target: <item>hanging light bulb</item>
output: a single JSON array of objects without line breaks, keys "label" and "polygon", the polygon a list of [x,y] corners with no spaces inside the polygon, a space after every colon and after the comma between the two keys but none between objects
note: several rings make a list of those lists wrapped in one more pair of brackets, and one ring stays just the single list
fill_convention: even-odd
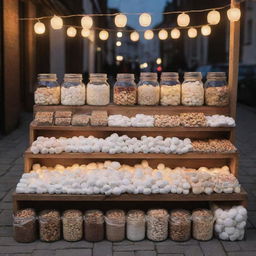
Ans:
[{"label": "hanging light bulb", "polygon": [[176,39],[178,39],[180,36],[180,30],[176,28],[175,28],[171,30],[171,38]]},{"label": "hanging light bulb", "polygon": [[102,40],[107,40],[109,36],[109,35],[108,31],[104,30],[101,30],[99,34],[99,38]]},{"label": "hanging light bulb", "polygon": [[122,32],[118,31],[120,32],[117,32],[117,37],[120,38],[123,36]]},{"label": "hanging light bulb", "polygon": [[115,20],[114,20],[116,27],[125,27],[127,23],[127,19],[126,15],[123,14],[119,14],[115,16]]},{"label": "hanging light bulb", "polygon": [[197,30],[194,28],[189,28],[188,31],[188,37],[191,38],[195,38],[197,35]]},{"label": "hanging light bulb", "polygon": [[160,57],[156,59],[156,64],[160,65],[162,63],[162,59]]},{"label": "hanging light bulb", "polygon": [[122,45],[121,41],[117,41],[116,44],[117,48],[118,47]]},{"label": "hanging light bulb", "polygon": [[212,25],[215,25],[219,23],[220,21],[220,13],[218,11],[214,10],[210,11],[207,15],[207,22]]},{"label": "hanging light bulb", "polygon": [[161,29],[158,34],[159,39],[162,40],[166,40],[168,37],[168,33],[165,29]]},{"label": "hanging light bulb", "polygon": [[232,22],[239,21],[239,20],[241,16],[241,10],[238,8],[230,8],[227,12],[228,19]]},{"label": "hanging light bulb", "polygon": [[201,27],[201,31],[202,35],[207,36],[211,34],[211,27],[209,25],[205,25]]},{"label": "hanging light bulb", "polygon": [[138,32],[135,31],[131,33],[130,36],[131,41],[134,41],[135,42],[139,40],[139,36],[140,37]]},{"label": "hanging light bulb", "polygon": [[151,15],[147,13],[142,13],[139,18],[139,22],[141,26],[146,27],[150,25],[151,23]]},{"label": "hanging light bulb", "polygon": [[144,33],[144,37],[146,40],[150,40],[153,39],[154,35],[153,31],[151,30],[146,30]]},{"label": "hanging light bulb", "polygon": [[71,26],[71,28],[70,26],[67,30],[67,36],[71,37],[75,37],[77,33],[77,32],[76,28]]},{"label": "hanging light bulb", "polygon": [[89,37],[90,33],[90,30],[88,29],[83,28],[81,31],[81,33],[82,37],[86,37],[85,38]]},{"label": "hanging light bulb", "polygon": [[45,27],[44,23],[43,23],[39,21],[37,22],[36,22],[34,26],[34,30],[36,34],[43,34],[45,31]]},{"label": "hanging light bulb", "polygon": [[117,61],[122,61],[123,60],[123,56],[119,55],[117,55],[116,58]]},{"label": "hanging light bulb", "polygon": [[51,27],[56,30],[61,29],[63,26],[63,21],[61,17],[54,15],[50,22],[51,22]]},{"label": "hanging light bulb", "polygon": [[179,14],[177,18],[177,22],[178,26],[183,27],[184,27],[188,26],[190,22],[190,18],[188,14],[184,13],[180,13],[182,14]]},{"label": "hanging light bulb", "polygon": [[81,21],[81,25],[83,28],[90,29],[93,25],[93,20],[90,16],[86,15],[82,17]]}]

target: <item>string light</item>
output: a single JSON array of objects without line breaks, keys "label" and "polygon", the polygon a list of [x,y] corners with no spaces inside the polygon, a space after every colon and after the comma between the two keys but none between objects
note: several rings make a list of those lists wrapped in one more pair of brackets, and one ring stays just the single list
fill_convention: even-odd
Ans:
[{"label": "string light", "polygon": [[139,40],[139,36],[140,37],[138,32],[135,31],[131,33],[130,36],[131,41],[135,42]]},{"label": "string light", "polygon": [[220,21],[220,13],[218,11],[214,10],[210,11],[207,15],[207,22],[212,25],[215,25],[219,23]]},{"label": "string light", "polygon": [[62,29],[63,25],[63,21],[61,17],[54,15],[50,22],[51,22],[51,27],[56,30],[61,29]]},{"label": "string light", "polygon": [[117,32],[117,37],[120,38],[123,36],[122,32],[118,31],[120,32]]},{"label": "string light", "polygon": [[117,62],[118,61],[122,61],[123,60],[123,56],[119,55],[117,56],[116,57]]},{"label": "string light", "polygon": [[238,8],[230,8],[227,12],[228,19],[232,22],[239,21],[239,20],[241,16],[241,10]]},{"label": "string light", "polygon": [[126,15],[123,14],[119,14],[115,16],[115,20],[114,20],[116,27],[125,27],[127,23],[127,19]]},{"label": "string light", "polygon": [[117,47],[120,47],[122,45],[121,41],[117,41],[116,44]]},{"label": "string light", "polygon": [[39,22],[36,22],[34,26],[34,30],[36,34],[41,34],[45,33],[45,26],[42,22],[38,21]]},{"label": "string light", "polygon": [[175,28],[171,30],[171,37],[172,39],[176,39],[180,38],[180,30],[176,28]]},{"label": "string light", "polygon": [[158,34],[159,39],[162,40],[166,40],[168,37],[168,33],[165,29],[161,29]]},{"label": "string light", "polygon": [[102,30],[101,32],[100,30],[99,37],[101,40],[107,40],[109,36],[109,35],[108,31],[104,30]]},{"label": "string light", "polygon": [[151,30],[146,30],[144,33],[144,37],[146,40],[150,40],[153,39],[154,35],[153,31]]},{"label": "string light", "polygon": [[70,26],[67,30],[67,36],[71,37],[75,37],[77,33],[77,32],[76,28],[71,26],[71,28]]},{"label": "string light", "polygon": [[87,29],[91,29],[91,28],[93,25],[93,20],[90,16],[86,15],[82,17],[81,21],[81,25],[82,27]]},{"label": "string light", "polygon": [[157,58],[156,60],[156,64],[160,65],[162,63],[162,59],[161,58]]},{"label": "string light", "polygon": [[203,36],[207,36],[211,34],[211,27],[209,25],[205,25],[201,27],[201,32]]},{"label": "string light", "polygon": [[151,15],[147,13],[142,13],[139,18],[139,22],[141,26],[146,27],[150,26],[151,22]]},{"label": "string light", "polygon": [[83,28],[81,31],[81,35],[86,38],[89,37],[90,34],[90,30],[88,29]]},{"label": "string light", "polygon": [[188,31],[188,37],[191,38],[195,38],[197,35],[197,30],[194,28],[189,28]]},{"label": "string light", "polygon": [[178,26],[183,27],[184,27],[188,26],[190,22],[190,18],[189,15],[183,12],[184,13],[179,14],[177,18],[177,22]]}]

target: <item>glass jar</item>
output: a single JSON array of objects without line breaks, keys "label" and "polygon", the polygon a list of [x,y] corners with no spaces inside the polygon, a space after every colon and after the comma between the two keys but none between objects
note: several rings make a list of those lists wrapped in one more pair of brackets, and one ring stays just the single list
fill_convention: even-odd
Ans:
[{"label": "glass jar", "polygon": [[159,84],[157,80],[157,73],[146,72],[142,72],[140,75],[140,80],[138,84],[138,104],[141,105],[155,105],[159,104],[160,93],[160,89]]},{"label": "glass jar", "polygon": [[89,210],[85,212],[84,221],[84,232],[85,240],[92,242],[96,242],[100,241],[104,239],[104,216],[102,212],[98,210]]},{"label": "glass jar", "polygon": [[132,210],[128,212],[127,217],[127,239],[131,240],[132,241],[140,241],[144,239],[145,237],[145,228],[146,230],[145,221],[145,215],[143,211],[137,210]]},{"label": "glass jar", "polygon": [[117,80],[114,86],[114,103],[118,105],[132,105],[136,104],[136,96],[137,94],[136,89],[136,85],[134,81],[134,74],[117,74]]},{"label": "glass jar", "polygon": [[82,81],[82,74],[65,74],[64,79],[64,81],[61,86],[61,104],[64,105],[84,105],[86,100],[86,90],[85,85]]},{"label": "glass jar", "polygon": [[37,237],[36,222],[36,214],[34,210],[32,209],[23,209],[23,210],[16,211],[18,212],[13,216],[13,232],[15,241],[23,243],[26,243],[35,241]]},{"label": "glass jar", "polygon": [[34,94],[34,98],[35,104],[40,105],[55,105],[60,104],[60,86],[57,81],[57,77],[56,74],[38,74],[38,80],[36,86],[36,90]]},{"label": "glass jar", "polygon": [[191,237],[191,215],[189,211],[181,209],[178,209],[171,211],[170,215],[169,224],[169,231],[170,239],[174,240],[175,241],[186,241],[190,239]]},{"label": "glass jar", "polygon": [[51,242],[56,241],[60,239],[61,229],[61,220],[59,212],[55,210],[43,210],[39,215],[39,228],[40,238],[42,241]]},{"label": "glass jar", "polygon": [[83,233],[83,219],[82,212],[78,210],[66,210],[63,214],[62,220],[63,226],[63,236],[64,240],[69,241],[78,241],[82,239]]},{"label": "glass jar", "polygon": [[229,90],[226,78],[226,76],[225,72],[208,72],[207,75],[207,80],[205,84],[205,101],[206,105],[211,106],[227,106],[229,103]]},{"label": "glass jar", "polygon": [[204,104],[204,90],[202,80],[202,76],[201,72],[186,72],[184,76],[184,81],[182,84],[182,103],[183,105],[192,106],[200,106]]},{"label": "glass jar", "polygon": [[90,105],[105,105],[109,104],[110,100],[110,87],[108,83],[107,82],[107,74],[99,73],[91,73],[89,78],[90,80],[88,84],[87,85],[87,104]]},{"label": "glass jar", "polygon": [[180,105],[181,91],[181,85],[180,85],[178,73],[174,72],[162,72],[161,76],[160,89],[160,101],[161,105],[167,106],[168,105],[174,105],[172,106]]}]

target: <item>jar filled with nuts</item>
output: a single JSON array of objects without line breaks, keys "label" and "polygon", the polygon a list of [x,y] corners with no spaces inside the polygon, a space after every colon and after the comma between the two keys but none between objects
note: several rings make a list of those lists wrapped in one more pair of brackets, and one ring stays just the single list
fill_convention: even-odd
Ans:
[{"label": "jar filled with nuts", "polygon": [[60,239],[61,229],[61,221],[60,214],[58,211],[54,210],[43,210],[39,215],[39,228],[40,238],[42,241],[51,242],[56,241]]},{"label": "jar filled with nuts", "polygon": [[207,75],[207,80],[205,84],[205,101],[206,105],[213,106],[227,106],[229,103],[229,89],[227,83],[226,76],[225,72],[208,72]]},{"label": "jar filled with nuts", "polygon": [[64,79],[64,81],[61,86],[61,104],[64,105],[84,105],[86,100],[86,90],[85,85],[82,81],[82,74],[65,74]]},{"label": "jar filled with nuts", "polygon": [[18,212],[13,216],[13,232],[15,241],[23,243],[31,242],[35,241],[37,237],[36,222],[36,214],[34,210],[32,209],[23,209],[23,210],[16,211]]},{"label": "jar filled with nuts", "polygon": [[152,209],[154,210],[149,210],[147,213],[147,238],[153,241],[162,241],[167,239],[168,235],[168,222],[169,216],[168,212],[164,209]]},{"label": "jar filled with nuts", "polygon": [[136,85],[134,81],[134,74],[117,74],[117,80],[114,86],[114,103],[118,105],[132,105],[136,104],[136,96],[137,94]]},{"label": "jar filled with nuts", "polygon": [[171,211],[170,215],[169,224],[169,234],[171,239],[175,241],[186,241],[190,239],[191,237],[191,215],[189,211],[181,209],[177,209],[172,211]]},{"label": "jar filled with nuts", "polygon": [[157,73],[146,72],[142,72],[140,75],[140,80],[138,84],[138,104],[141,105],[158,105],[159,103],[160,93],[160,89],[159,84],[157,80]]},{"label": "jar filled with nuts", "polygon": [[82,212],[78,210],[66,210],[63,214],[62,220],[63,226],[63,236],[64,240],[69,241],[78,241],[82,239],[83,231],[83,219]]},{"label": "jar filled with nuts", "polygon": [[174,72],[162,72],[161,76],[160,89],[160,101],[161,105],[167,106],[168,105],[178,105],[180,104],[181,92],[181,85],[180,85],[178,73]]},{"label": "jar filled with nuts", "polygon": [[139,210],[132,210],[128,212],[127,217],[127,239],[131,240],[132,241],[139,241],[144,239],[145,237],[145,227],[146,229],[145,222],[145,215],[143,211]]},{"label": "jar filled with nuts", "polygon": [[90,105],[105,105],[109,104],[110,100],[110,87],[108,83],[107,82],[107,74],[99,73],[91,73],[89,78],[90,80],[88,84],[87,85],[87,104]]},{"label": "jar filled with nuts", "polygon": [[125,212],[122,210],[115,209],[107,211],[105,218],[106,224],[106,236],[107,240],[114,242],[121,241],[125,239]]},{"label": "jar filled with nuts", "polygon": [[34,98],[35,104],[40,105],[55,105],[60,104],[60,86],[57,81],[57,77],[56,74],[38,74],[38,80],[36,84],[36,89],[34,94]]},{"label": "jar filled with nuts", "polygon": [[89,210],[85,212],[84,219],[84,232],[85,240],[92,242],[96,242],[100,241],[104,239],[104,216],[102,212],[98,210]]},{"label": "jar filled with nuts", "polygon": [[182,103],[183,105],[192,106],[200,106],[204,104],[204,90],[202,80],[202,76],[201,72],[186,72],[184,76],[184,81],[182,84]]},{"label": "jar filled with nuts", "polygon": [[212,238],[213,234],[213,229],[214,219],[213,215],[211,211],[207,209],[197,209],[199,210],[194,210],[192,214],[193,228],[193,238],[198,240],[205,241],[209,240]]}]

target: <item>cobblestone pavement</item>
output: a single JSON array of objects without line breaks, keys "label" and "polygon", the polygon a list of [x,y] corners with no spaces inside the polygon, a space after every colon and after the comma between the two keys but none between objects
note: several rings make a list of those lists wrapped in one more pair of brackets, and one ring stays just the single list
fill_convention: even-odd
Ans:
[{"label": "cobblestone pavement", "polygon": [[71,242],[60,241],[53,243],[45,243],[38,241],[28,244],[24,244],[16,243],[12,237],[12,229],[11,225],[12,219],[12,209],[11,196],[22,172],[23,164],[22,155],[27,146],[28,136],[28,124],[30,120],[30,115],[24,115],[23,122],[20,128],[9,135],[4,137],[0,141],[0,245],[0,255],[17,255],[50,256],[54,255],[59,256],[124,256],[153,256],[157,255],[166,256],[179,256],[183,255],[190,256],[198,256],[202,255],[209,256],[256,256],[256,250],[256,158],[255,154],[256,150],[256,108],[254,110],[244,106],[239,106],[238,110],[237,129],[237,145],[240,151],[240,160],[239,179],[243,186],[247,191],[249,195],[249,217],[247,235],[245,241],[235,242],[222,242],[215,239],[207,242],[200,242],[193,240],[179,244],[169,240],[163,242],[155,243],[145,240],[145,241],[133,243],[128,241],[124,241],[119,243],[112,243],[105,241],[93,244],[85,241],[71,243]]}]

